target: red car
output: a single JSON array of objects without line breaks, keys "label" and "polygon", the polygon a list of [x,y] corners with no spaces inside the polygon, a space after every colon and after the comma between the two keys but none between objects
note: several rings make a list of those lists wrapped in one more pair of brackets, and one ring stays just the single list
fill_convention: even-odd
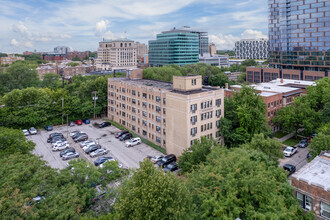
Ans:
[{"label": "red car", "polygon": [[83,121],[82,123],[82,120],[77,120],[76,123],[78,125],[82,125]]}]

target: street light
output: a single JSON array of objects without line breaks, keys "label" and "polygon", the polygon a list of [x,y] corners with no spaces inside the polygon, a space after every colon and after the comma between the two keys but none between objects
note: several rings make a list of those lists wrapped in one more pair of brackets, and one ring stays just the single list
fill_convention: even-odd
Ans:
[{"label": "street light", "polygon": [[97,92],[98,91],[96,91],[91,92],[95,95],[93,96],[94,104],[94,120],[95,118],[95,112],[96,104],[96,100],[99,98],[96,96]]}]

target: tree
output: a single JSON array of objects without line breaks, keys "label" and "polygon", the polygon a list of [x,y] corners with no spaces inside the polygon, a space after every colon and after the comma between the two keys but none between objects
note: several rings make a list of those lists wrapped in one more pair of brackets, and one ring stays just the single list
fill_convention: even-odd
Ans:
[{"label": "tree", "polygon": [[302,97],[298,97],[294,100],[292,104],[281,109],[277,113],[273,121],[273,122],[289,133],[294,131],[296,136],[299,129],[304,127],[304,134],[311,134],[319,125],[321,121],[321,113],[316,111],[311,108],[310,103],[307,102],[308,100],[306,96]]},{"label": "tree", "polygon": [[225,144],[229,147],[236,147],[243,143],[250,141],[254,134],[263,133],[270,133],[266,125],[266,107],[263,100],[253,88],[245,85],[243,85],[241,90],[233,94],[233,97],[226,99],[224,105],[225,109],[225,113],[224,118],[220,120],[220,132],[225,141]]},{"label": "tree", "polygon": [[241,64],[241,65],[246,66],[256,66],[259,64],[253,59],[246,59],[248,60],[244,60]]},{"label": "tree", "polygon": [[61,80],[61,76],[55,73],[48,73],[43,76],[43,79],[41,83],[41,87],[45,88],[49,88],[53,89],[60,88],[62,84]]},{"label": "tree", "polygon": [[79,57],[78,56],[74,56],[76,57],[72,58],[72,61],[81,61]]},{"label": "tree", "polygon": [[163,171],[156,169],[150,161],[146,160],[140,163],[140,170],[133,174],[132,178],[126,181],[119,190],[119,201],[115,205],[116,215],[116,219],[146,219],[144,218],[153,219],[190,219],[191,215],[191,200],[190,195],[182,180],[177,178],[171,172],[164,175]]},{"label": "tree", "polygon": [[237,77],[237,81],[238,83],[242,83],[246,82],[246,73],[242,73]]},{"label": "tree", "polygon": [[326,77],[316,81],[316,86],[310,86],[306,88],[307,90],[308,98],[307,96],[308,101],[313,109],[316,111],[323,109],[324,105],[328,102],[330,102],[330,79],[327,77]]},{"label": "tree", "polygon": [[310,145],[309,146],[312,158],[316,157],[317,156],[322,152],[320,151],[326,151],[330,150],[330,123],[328,123],[324,125],[318,130],[319,132],[311,141]]},{"label": "tree", "polygon": [[212,86],[216,86],[225,87],[225,83],[229,83],[229,81],[228,76],[223,73],[219,73],[215,75],[211,75],[208,79],[208,84]]},{"label": "tree", "polygon": [[268,156],[270,160],[271,160],[276,164],[278,164],[278,159],[282,158],[283,156],[282,147],[281,143],[268,137],[263,134],[255,134],[251,141],[251,142],[241,145],[242,148],[250,149],[252,150],[256,150],[263,153]]},{"label": "tree", "polygon": [[18,152],[19,152],[24,154],[29,152],[34,149],[35,144],[31,141],[27,140],[21,130],[12,129],[10,128],[0,127],[0,157]]},{"label": "tree", "polygon": [[322,121],[325,123],[330,123],[330,101],[329,101],[325,103],[322,110],[321,111],[322,117]]},{"label": "tree", "polygon": [[293,190],[288,181],[285,173],[282,168],[276,166],[268,161],[268,156],[256,151],[238,148],[228,149],[219,147],[215,147],[207,158],[207,162],[191,173],[187,175],[189,188],[192,195],[195,206],[194,211],[197,215],[196,219],[234,219],[238,218],[243,219],[302,219],[303,211],[298,205],[297,201],[293,194]]},{"label": "tree", "polygon": [[184,150],[182,154],[179,158],[178,164],[181,169],[183,173],[188,172],[190,172],[195,166],[200,164],[201,163],[205,162],[207,155],[210,153],[213,146],[217,145],[215,141],[211,139],[208,139],[204,137],[202,137],[200,141],[195,141],[193,145],[189,148]]}]

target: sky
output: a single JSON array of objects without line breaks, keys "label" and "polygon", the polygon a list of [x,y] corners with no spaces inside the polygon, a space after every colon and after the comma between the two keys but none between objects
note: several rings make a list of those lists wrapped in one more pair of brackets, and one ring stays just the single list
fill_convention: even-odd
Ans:
[{"label": "sky", "polygon": [[55,46],[68,46],[79,51],[97,51],[98,42],[104,39],[115,39],[124,37],[147,44],[149,40],[156,39],[156,34],[177,27],[189,26],[196,30],[208,31],[209,35],[209,42],[215,43],[218,50],[233,49],[235,41],[242,39],[261,38],[268,38],[268,11],[267,1],[263,0],[78,0],[0,0],[0,52],[13,53],[18,53],[35,50],[45,52],[52,52]]}]

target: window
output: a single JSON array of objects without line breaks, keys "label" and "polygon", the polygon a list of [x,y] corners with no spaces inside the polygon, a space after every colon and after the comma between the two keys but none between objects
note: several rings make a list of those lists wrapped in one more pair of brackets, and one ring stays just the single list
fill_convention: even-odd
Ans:
[{"label": "window", "polygon": [[161,139],[158,137],[156,137],[156,141],[157,143],[161,143]]},{"label": "window", "polygon": [[161,118],[158,116],[156,116],[156,120],[157,122],[161,122]]},{"label": "window", "polygon": [[165,106],[166,102],[166,98],[163,98],[163,103]]},{"label": "window", "polygon": [[160,112],[161,110],[162,109],[158,106],[156,106],[156,112]]},{"label": "window", "polygon": [[197,127],[193,128],[191,130],[191,135],[194,136],[197,134]]},{"label": "window", "polygon": [[122,88],[122,92],[125,93],[126,92],[125,88]]},{"label": "window", "polygon": [[160,133],[161,129],[159,126],[156,126],[156,131]]},{"label": "window", "polygon": [[142,119],[142,124],[145,126],[147,126],[147,121],[143,120]]},{"label": "window", "polygon": [[126,113],[124,112],[122,112],[122,116],[125,117],[126,115]]},{"label": "window", "polygon": [[147,132],[144,130],[143,129],[142,134],[145,136],[147,136]]},{"label": "window", "polygon": [[191,119],[191,123],[194,125],[197,121],[197,116],[192,116]]},{"label": "window", "polygon": [[136,112],[136,108],[134,107],[132,107],[132,112],[135,113]]},{"label": "window", "polygon": [[192,104],[190,107],[191,112],[194,113],[195,113],[195,112],[197,109],[197,104]]},{"label": "window", "polygon": [[163,135],[166,135],[166,129],[163,129]]},{"label": "window", "polygon": [[145,93],[142,94],[143,98],[147,98],[147,94]]},{"label": "window", "polygon": [[163,114],[166,114],[166,110],[167,109],[163,108]]},{"label": "window", "polygon": [[220,110],[216,110],[216,116],[219,117],[221,116],[221,110],[219,109]]},{"label": "window", "polygon": [[122,100],[125,101],[125,96],[122,96]]},{"label": "window", "polygon": [[146,102],[142,102],[142,106],[146,108],[147,108],[147,103]]},{"label": "window", "polygon": [[136,100],[134,99],[132,99],[132,104],[136,104]]},{"label": "window", "polygon": [[132,95],[136,95],[136,91],[134,90],[132,90]]},{"label": "window", "polygon": [[142,115],[145,117],[147,117],[147,112],[146,111],[142,111]]},{"label": "window", "polygon": [[136,121],[136,117],[134,116],[132,116],[132,121]]},{"label": "window", "polygon": [[321,211],[320,209],[321,213],[321,216],[325,217],[330,219],[330,205],[327,204],[323,202],[321,202]]},{"label": "window", "polygon": [[196,85],[196,79],[192,79],[192,85]]},{"label": "window", "polygon": [[216,106],[219,107],[220,107],[221,103],[221,99],[217,99],[216,102]]},{"label": "window", "polygon": [[219,127],[220,125],[220,120],[216,121],[216,127]]},{"label": "window", "polygon": [[133,132],[134,131],[136,130],[136,126],[133,125],[132,128]]},{"label": "window", "polygon": [[300,203],[300,206],[305,209],[310,211],[312,208],[312,198],[298,192],[297,193],[297,197]]},{"label": "window", "polygon": [[161,100],[162,99],[158,96],[156,96],[156,102],[160,102]]}]

